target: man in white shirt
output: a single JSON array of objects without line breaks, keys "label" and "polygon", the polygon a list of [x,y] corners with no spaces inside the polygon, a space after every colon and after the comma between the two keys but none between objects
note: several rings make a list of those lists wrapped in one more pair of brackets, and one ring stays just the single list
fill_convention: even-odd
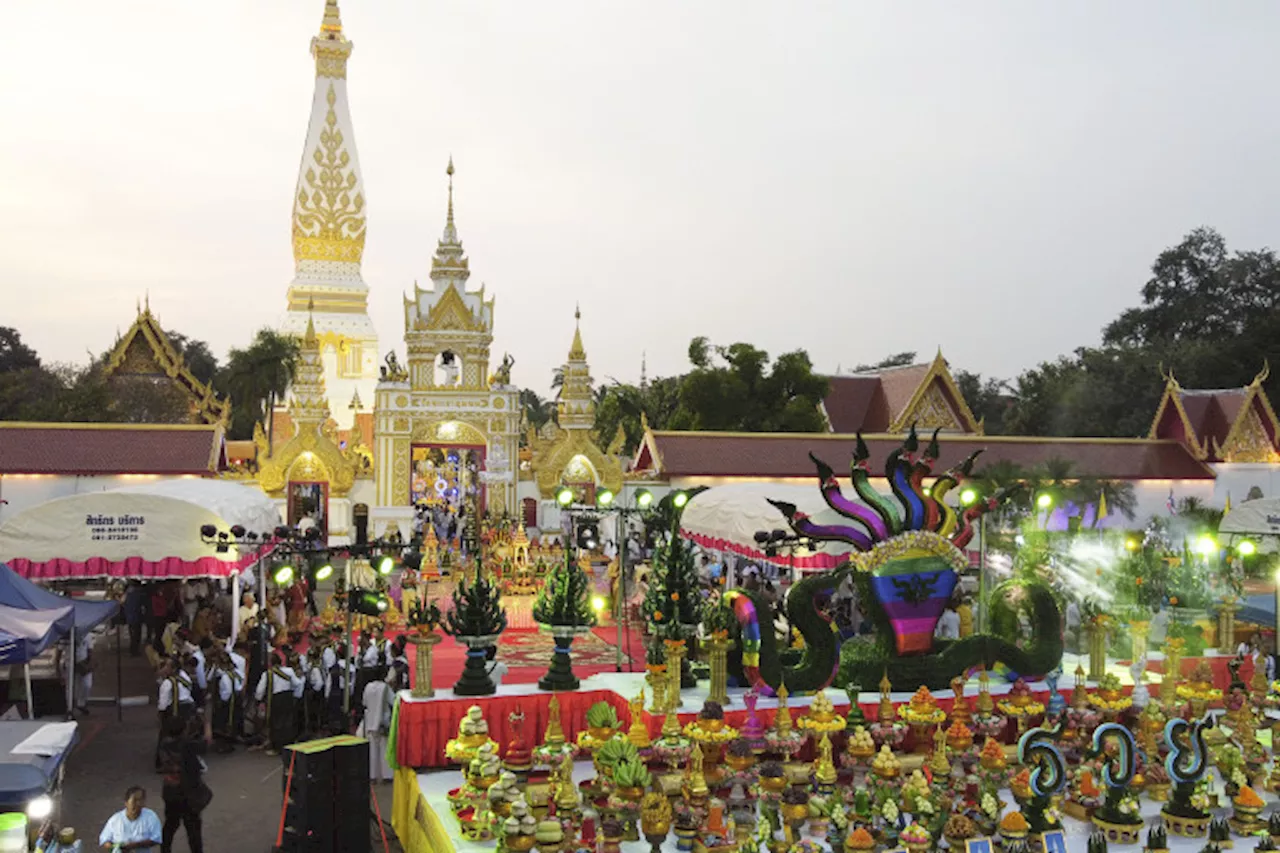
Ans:
[{"label": "man in white shirt", "polygon": [[386,679],[372,681],[365,686],[362,698],[364,712],[361,727],[362,736],[368,739],[370,751],[370,766],[371,780],[388,780],[392,778],[392,772],[385,760],[386,740],[392,715],[395,696],[388,683],[395,678],[394,674],[389,673]]},{"label": "man in white shirt", "polygon": [[117,849],[112,845],[119,845],[118,849],[131,850],[148,850],[159,848],[162,843],[162,829],[160,821],[154,811],[145,808],[146,791],[138,785],[126,790],[124,809],[112,815],[107,821],[100,834],[99,843],[102,848],[108,850]]},{"label": "man in white shirt", "polygon": [[255,691],[255,699],[266,702],[266,719],[269,736],[268,755],[276,755],[282,747],[293,742],[296,735],[296,704],[294,695],[297,687],[303,683],[302,679],[280,659],[276,658],[273,666],[261,676]]},{"label": "man in white shirt", "polygon": [[934,634],[935,638],[943,640],[959,640],[960,621],[955,602],[949,601],[945,610],[938,620]]}]

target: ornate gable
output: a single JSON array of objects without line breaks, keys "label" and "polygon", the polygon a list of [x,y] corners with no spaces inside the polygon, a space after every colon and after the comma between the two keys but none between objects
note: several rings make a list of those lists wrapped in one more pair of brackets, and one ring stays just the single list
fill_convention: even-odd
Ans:
[{"label": "ornate gable", "polygon": [[1265,366],[1247,388],[1245,401],[1222,443],[1214,441],[1214,456],[1227,463],[1280,463],[1280,423],[1261,385],[1269,374],[1269,366]]},{"label": "ornate gable", "polygon": [[959,390],[939,349],[934,360],[909,399],[888,427],[888,432],[903,432],[913,423],[923,430],[941,429],[945,432],[956,432],[982,435],[984,426],[976,420]]},{"label": "ornate gable", "polygon": [[120,377],[140,377],[160,380],[167,379],[189,399],[191,423],[227,425],[232,410],[229,401],[218,397],[211,385],[201,382],[187,367],[182,357],[166,336],[157,319],[149,310],[149,301],[145,307],[139,305],[137,317],[129,330],[118,342],[106,361],[104,371],[107,378]]},{"label": "ornate gable", "polygon": [[431,307],[423,325],[427,329],[433,331],[455,331],[482,332],[486,331],[466,304],[456,287],[448,286],[443,295],[435,305]]},{"label": "ornate gable", "polygon": [[1269,366],[1265,366],[1247,387],[1212,390],[1183,389],[1171,373],[1167,375],[1165,391],[1153,420],[1149,437],[1155,439],[1172,439],[1182,442],[1199,460],[1214,462],[1280,462],[1280,424],[1262,386],[1269,374]]}]

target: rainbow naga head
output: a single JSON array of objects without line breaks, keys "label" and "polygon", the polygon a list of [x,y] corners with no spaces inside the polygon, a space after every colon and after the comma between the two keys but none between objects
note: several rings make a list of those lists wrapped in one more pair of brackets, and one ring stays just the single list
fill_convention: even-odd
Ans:
[{"label": "rainbow naga head", "polygon": [[787,518],[796,535],[818,542],[840,542],[852,546],[857,553],[850,559],[856,569],[870,574],[872,592],[893,626],[898,655],[924,654],[932,650],[934,628],[957,584],[959,572],[968,566],[963,550],[974,536],[976,520],[999,505],[1009,490],[974,500],[958,513],[945,500],[947,494],[969,476],[979,450],[926,485],[939,454],[937,430],[921,453],[914,424],[902,445],[889,453],[883,471],[893,494],[883,495],[870,486],[869,450],[859,432],[851,467],[851,479],[857,500],[844,495],[831,466],[811,454],[826,504],[850,523],[819,525],[791,503],[769,501]]}]

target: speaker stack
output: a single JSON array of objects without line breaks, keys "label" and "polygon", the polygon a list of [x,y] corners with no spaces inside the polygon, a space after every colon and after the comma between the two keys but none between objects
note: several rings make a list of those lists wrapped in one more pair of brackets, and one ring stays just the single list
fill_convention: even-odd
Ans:
[{"label": "speaker stack", "polygon": [[282,751],[284,790],[284,828],[277,850],[281,853],[371,853],[369,756],[368,741],[348,735],[290,745]]}]

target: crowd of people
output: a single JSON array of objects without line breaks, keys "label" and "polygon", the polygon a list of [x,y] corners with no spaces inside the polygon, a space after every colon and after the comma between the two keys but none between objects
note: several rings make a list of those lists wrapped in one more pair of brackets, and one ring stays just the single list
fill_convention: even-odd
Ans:
[{"label": "crowd of people", "polygon": [[292,618],[292,611],[315,605],[308,579],[302,577],[259,609],[252,593],[245,593],[236,621],[228,590],[204,580],[131,585],[123,594],[123,617],[128,626],[131,655],[147,655],[155,666],[158,733],[154,757],[155,771],[162,776],[163,822],[145,805],[146,793],[140,786],[127,791],[125,809],[112,816],[102,830],[99,842],[105,849],[143,849],[154,845],[167,853],[180,829],[185,829],[192,853],[203,853],[201,814],[214,795],[204,780],[205,754],[226,754],[240,748],[276,755],[288,744],[352,731],[369,738],[373,778],[391,778],[382,756],[396,692],[409,686],[406,635],[390,639],[376,623],[360,633],[350,656],[344,631],[334,625],[309,631],[310,620]]}]

